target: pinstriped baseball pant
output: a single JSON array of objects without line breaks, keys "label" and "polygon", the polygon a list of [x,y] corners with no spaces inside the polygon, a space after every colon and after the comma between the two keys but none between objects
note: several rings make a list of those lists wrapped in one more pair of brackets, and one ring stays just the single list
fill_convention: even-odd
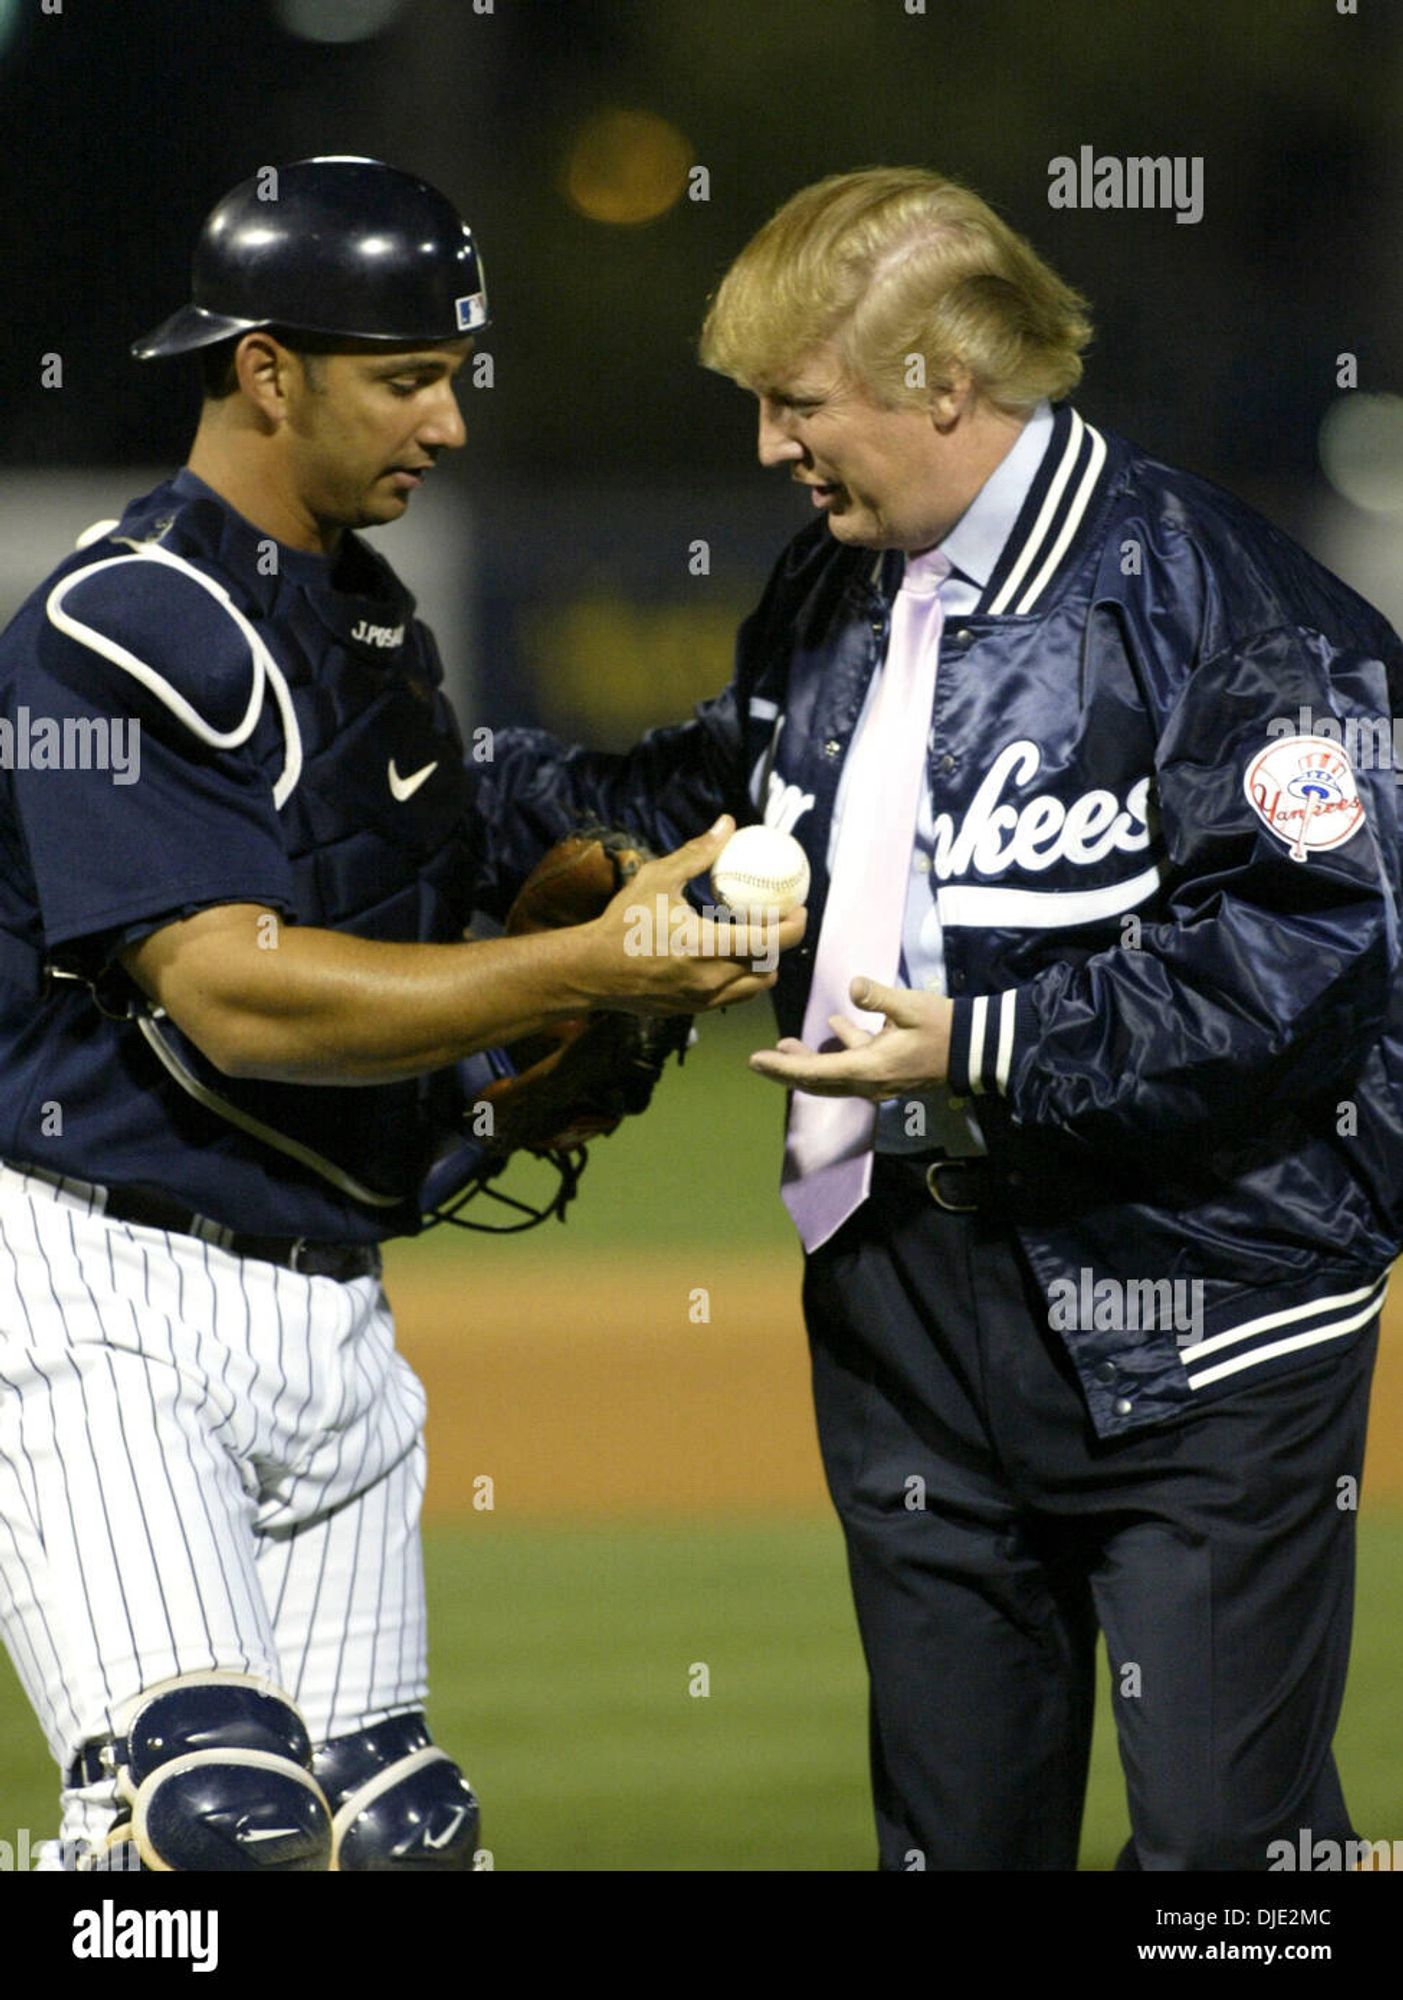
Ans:
[{"label": "pinstriped baseball pant", "polygon": [[[196,1239],[103,1219],[93,1198],[0,1166],[0,1621],[13,1662],[62,1769],[83,1742],[112,1734],[132,1697],[171,1676],[220,1668],[269,1678],[298,1703],[315,1744],[423,1703],[427,1692],[424,1602],[418,1525],[424,1478],[423,1389],[395,1346],[391,1311],[374,1275],[344,1283],[231,1256]],[[64,1792],[64,1839],[97,1837],[112,1823],[112,1789],[105,1784]]]}]

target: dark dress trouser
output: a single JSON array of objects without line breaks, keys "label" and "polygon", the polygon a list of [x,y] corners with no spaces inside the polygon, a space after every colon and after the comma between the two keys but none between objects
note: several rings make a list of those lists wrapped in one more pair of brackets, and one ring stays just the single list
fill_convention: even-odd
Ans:
[{"label": "dark dress trouser", "polygon": [[1154,1870],[1266,1870],[1269,1842],[1353,1838],[1330,1748],[1345,1684],[1352,1613],[1355,1517],[1338,1482],[1359,1477],[1378,1324],[1294,1372],[1254,1383],[1170,1423],[1112,1441],[1097,1440],[1069,1359],[1005,1223],[990,1213],[948,1214],[932,1202],[919,1164],[877,1157],[871,1199],[806,1263],[805,1298],[820,1441],[830,1490],[843,1524],[858,1620],[870,1675],[871,1760],[881,1868],[896,1870],[1056,1870],[1076,1867],[1092,1721],[1097,1625],[1105,1631],[1133,1835],[1119,1865]]}]

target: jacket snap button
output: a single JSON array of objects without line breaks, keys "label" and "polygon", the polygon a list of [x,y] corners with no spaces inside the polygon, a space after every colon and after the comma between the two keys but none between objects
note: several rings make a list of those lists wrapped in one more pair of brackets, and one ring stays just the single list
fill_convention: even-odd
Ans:
[{"label": "jacket snap button", "polygon": [[1095,1376],[1098,1382],[1107,1385],[1111,1384],[1116,1378],[1117,1372],[1116,1366],[1110,1362],[1103,1362],[1096,1367]]},{"label": "jacket snap button", "polygon": [[1114,1406],[1115,1414],[1122,1417],[1127,1416],[1132,1413],[1133,1403],[1128,1399],[1122,1397],[1117,1400]]},{"label": "jacket snap button", "polygon": [[830,738],[823,744],[823,753],[826,757],[831,759],[839,755],[842,746],[838,740]]}]

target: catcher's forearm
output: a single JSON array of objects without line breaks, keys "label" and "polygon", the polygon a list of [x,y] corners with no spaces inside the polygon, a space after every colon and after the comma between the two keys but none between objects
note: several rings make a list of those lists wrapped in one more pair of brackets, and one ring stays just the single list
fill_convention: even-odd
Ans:
[{"label": "catcher's forearm", "polygon": [[375,1083],[429,1071],[587,1009],[608,995],[606,955],[590,925],[525,937],[444,945],[380,943],[333,931],[285,925],[273,913],[252,905],[225,905],[163,928],[122,956],[133,978],[222,1071],[229,1075],[301,1083]]}]

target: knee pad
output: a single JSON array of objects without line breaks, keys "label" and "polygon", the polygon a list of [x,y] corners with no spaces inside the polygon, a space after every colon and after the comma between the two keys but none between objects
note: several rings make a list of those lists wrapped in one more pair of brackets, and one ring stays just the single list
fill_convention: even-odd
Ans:
[{"label": "knee pad", "polygon": [[310,1770],[311,1745],[302,1719],[287,1697],[265,1682],[237,1673],[185,1675],[144,1692],[128,1708],[116,1746],[119,1797],[130,1807],[130,1825],[116,1830],[135,1842],[144,1868],[160,1872],[326,1872],[332,1849],[330,1807]]},{"label": "knee pad", "polygon": [[311,1768],[333,1808],[333,1869],[346,1872],[422,1872],[471,1871],[476,1850],[479,1820],[478,1802],[462,1773],[445,1752],[432,1744],[421,1712],[392,1718],[370,1729],[332,1740],[315,1752]]}]

